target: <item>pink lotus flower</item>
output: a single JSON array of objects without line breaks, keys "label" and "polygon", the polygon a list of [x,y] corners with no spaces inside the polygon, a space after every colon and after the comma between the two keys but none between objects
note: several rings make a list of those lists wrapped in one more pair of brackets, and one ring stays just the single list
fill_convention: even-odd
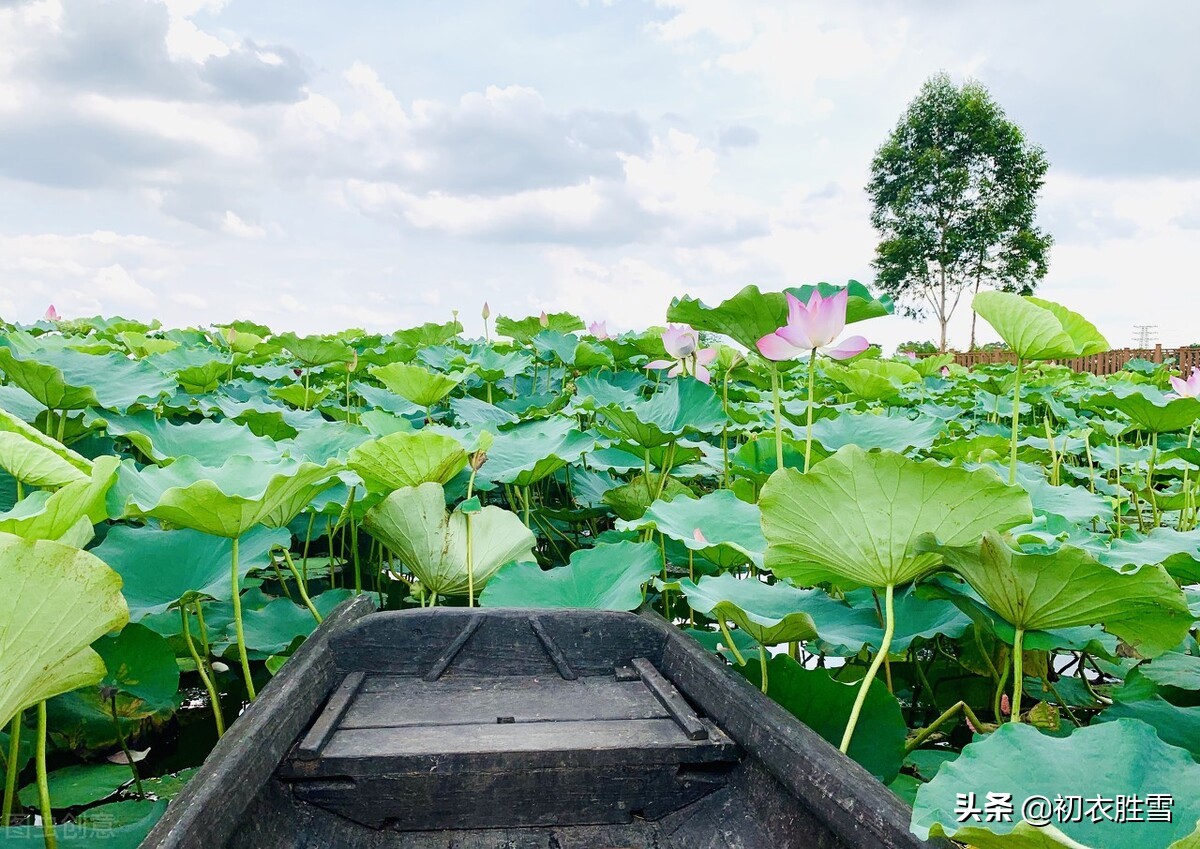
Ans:
[{"label": "pink lotus flower", "polygon": [[588,331],[595,339],[602,340],[612,338],[607,330],[605,321],[593,321],[588,327]]},{"label": "pink lotus flower", "polygon": [[843,289],[827,299],[814,289],[806,305],[790,293],[786,293],[788,305],[787,325],[759,339],[756,345],[761,354],[769,360],[780,361],[803,358],[815,351],[837,359],[847,359],[860,353],[868,347],[868,341],[862,336],[850,336],[838,345],[832,345],[845,326],[848,291]]},{"label": "pink lotus flower", "polygon": [[918,358],[915,352],[911,351],[902,351],[904,356],[911,361],[917,361]]},{"label": "pink lotus flower", "polygon": [[1170,377],[1170,383],[1176,394],[1181,397],[1190,397],[1195,398],[1200,397],[1200,368],[1194,367],[1190,376],[1186,379],[1174,376]]},{"label": "pink lotus flower", "polygon": [[673,377],[683,374],[692,374],[699,380],[708,384],[711,379],[711,373],[707,367],[716,358],[717,352],[715,348],[699,349],[699,336],[695,330],[684,325],[669,325],[662,335],[663,346],[672,360],[654,360],[644,366],[648,369],[661,369],[670,367],[668,376]]},{"label": "pink lotus flower", "polygon": [[947,366],[942,366],[940,370],[940,374],[942,378],[949,378],[951,374],[951,369]]},{"label": "pink lotus flower", "polygon": [[48,321],[59,321],[61,318],[54,305],[51,303],[45,312],[44,319]]},{"label": "pink lotus flower", "polygon": [[705,545],[709,545],[709,541],[706,538],[699,527],[694,529],[693,536],[694,540]]}]

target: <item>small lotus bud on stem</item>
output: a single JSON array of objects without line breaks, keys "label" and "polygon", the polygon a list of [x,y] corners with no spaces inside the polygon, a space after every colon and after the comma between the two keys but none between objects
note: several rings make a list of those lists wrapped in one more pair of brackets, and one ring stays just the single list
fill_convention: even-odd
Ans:
[{"label": "small lotus bud on stem", "polygon": [[487,459],[487,454],[483,451],[479,451],[474,454],[471,457],[470,463],[472,470],[476,472],[483,466]]}]

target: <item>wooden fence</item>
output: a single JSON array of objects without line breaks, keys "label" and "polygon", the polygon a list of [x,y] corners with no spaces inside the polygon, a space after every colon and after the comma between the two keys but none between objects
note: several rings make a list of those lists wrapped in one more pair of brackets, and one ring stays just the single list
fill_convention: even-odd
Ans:
[{"label": "wooden fence", "polygon": [[[1185,375],[1190,374],[1193,367],[1200,367],[1200,347],[1163,348],[1160,344],[1151,349],[1115,349],[1102,353],[1089,356],[1053,361],[1077,371],[1100,375],[1110,375],[1121,371],[1131,359],[1141,358],[1158,364],[1172,358]],[[1011,351],[978,350],[967,352],[955,352],[955,363],[969,368],[979,365],[1015,362],[1015,356]]]}]

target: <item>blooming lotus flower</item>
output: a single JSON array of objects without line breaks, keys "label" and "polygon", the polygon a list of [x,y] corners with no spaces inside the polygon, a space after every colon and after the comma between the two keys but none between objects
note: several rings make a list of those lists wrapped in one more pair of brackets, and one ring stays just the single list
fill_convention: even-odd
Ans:
[{"label": "blooming lotus flower", "polygon": [[1170,382],[1172,387],[1177,395],[1181,397],[1190,397],[1195,398],[1200,397],[1200,368],[1194,367],[1191,374],[1186,380],[1181,377],[1170,376]]},{"label": "blooming lotus flower", "polygon": [[816,351],[836,359],[847,359],[860,353],[868,347],[868,341],[862,336],[849,337],[837,345],[833,344],[845,326],[848,291],[843,288],[827,299],[814,289],[807,304],[787,292],[788,316],[786,325],[758,340],[757,347],[761,354],[769,360],[780,361],[802,358]]},{"label": "blooming lotus flower", "polygon": [[59,321],[61,317],[52,303],[45,312],[44,319],[48,321]]},{"label": "blooming lotus flower", "polygon": [[715,348],[699,349],[699,336],[695,330],[685,325],[669,325],[662,335],[662,342],[671,360],[655,360],[644,365],[648,369],[661,369],[670,367],[667,376],[672,377],[689,373],[705,383],[710,383],[711,373],[707,367],[716,358],[717,352]]},{"label": "blooming lotus flower", "polygon": [[945,365],[940,368],[940,374],[942,378],[950,378],[951,373],[950,367]]},{"label": "blooming lotus flower", "polygon": [[588,328],[588,332],[595,338],[599,340],[603,340],[611,338],[607,330],[605,321],[593,321]]}]

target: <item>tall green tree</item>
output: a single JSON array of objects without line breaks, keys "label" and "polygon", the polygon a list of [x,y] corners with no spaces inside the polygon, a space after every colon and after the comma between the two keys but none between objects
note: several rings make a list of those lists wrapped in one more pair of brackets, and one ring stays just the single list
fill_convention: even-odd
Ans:
[{"label": "tall green tree", "polygon": [[[1046,273],[1051,237],[1035,226],[1036,201],[1048,167],[1043,149],[1029,143],[1020,127],[1008,119],[983,86],[971,80],[958,87],[944,72],[927,80],[873,160],[871,180],[867,188],[873,203],[872,223],[881,236],[874,261],[878,286],[897,301],[906,315],[917,318],[932,314],[940,325],[939,351],[947,350],[947,326],[964,292],[984,286],[1029,294]],[[972,321],[971,346],[975,345],[975,325]]]}]

